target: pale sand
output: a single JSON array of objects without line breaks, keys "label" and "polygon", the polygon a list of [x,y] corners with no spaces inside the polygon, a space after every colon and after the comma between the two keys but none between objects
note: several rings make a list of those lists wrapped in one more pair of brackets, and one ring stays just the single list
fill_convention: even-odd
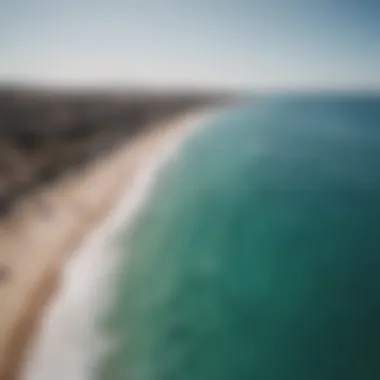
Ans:
[{"label": "pale sand", "polygon": [[127,186],[131,185],[139,170],[154,151],[161,148],[170,140],[183,136],[188,130],[201,122],[210,112],[183,116],[159,128],[154,128],[139,138],[128,142],[124,146],[105,158],[93,163],[79,173],[67,176],[49,188],[42,191],[20,204],[13,217],[0,224],[0,265],[6,265],[10,270],[10,278],[0,286],[0,380],[19,379],[20,364],[24,358],[25,348],[41,314],[42,307],[59,284],[59,276],[62,265],[84,237],[107,215],[110,209],[118,200]]}]

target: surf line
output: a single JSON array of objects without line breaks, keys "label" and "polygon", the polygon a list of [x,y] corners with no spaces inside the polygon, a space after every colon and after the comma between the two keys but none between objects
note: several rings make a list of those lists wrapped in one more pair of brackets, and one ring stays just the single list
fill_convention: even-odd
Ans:
[{"label": "surf line", "polygon": [[30,344],[27,358],[22,369],[21,380],[65,380],[69,379],[90,380],[96,378],[97,365],[115,344],[115,339],[100,328],[101,317],[112,308],[112,282],[117,264],[118,252],[115,242],[122,231],[124,231],[147,202],[160,171],[180,149],[183,142],[191,133],[207,122],[214,113],[208,111],[198,114],[185,116],[174,123],[173,127],[165,127],[156,140],[141,141],[141,146],[134,147],[137,153],[136,166],[130,176],[119,200],[100,224],[89,233],[63,266],[61,275],[60,288],[46,308],[37,334]]}]

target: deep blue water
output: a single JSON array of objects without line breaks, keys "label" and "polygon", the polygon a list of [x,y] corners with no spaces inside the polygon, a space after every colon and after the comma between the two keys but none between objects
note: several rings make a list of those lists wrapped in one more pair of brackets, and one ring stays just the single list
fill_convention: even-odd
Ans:
[{"label": "deep blue water", "polygon": [[116,286],[117,303],[108,321],[121,344],[104,365],[103,378],[115,380],[221,380],[225,379],[258,380],[321,380],[380,379],[380,97],[310,95],[266,97],[221,113],[212,124],[205,126],[187,140],[179,156],[165,168],[149,201],[133,228],[125,231],[121,244],[127,254],[121,264]]}]

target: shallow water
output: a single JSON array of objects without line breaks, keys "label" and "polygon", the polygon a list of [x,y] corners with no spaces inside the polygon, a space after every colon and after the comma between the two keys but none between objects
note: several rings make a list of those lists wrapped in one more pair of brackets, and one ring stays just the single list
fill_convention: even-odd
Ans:
[{"label": "shallow water", "polygon": [[[174,157],[184,137],[195,130],[200,121],[213,117],[212,113],[193,114],[167,125],[165,130],[152,141],[153,136],[149,135],[129,146],[124,153],[130,152],[129,158],[134,165],[128,175],[122,196],[104,219],[87,235],[62,268],[59,290],[45,309],[35,335],[30,343],[22,371],[21,378],[25,380],[65,380],[69,379],[82,380],[91,380],[96,378],[99,365],[107,353],[112,351],[115,339],[102,328],[101,317],[113,303],[112,285],[118,256],[115,247],[115,237],[133,221],[135,216],[143,206],[162,167],[168,159]],[[127,258],[128,252],[123,252],[123,259]],[[120,174],[125,173],[124,167]]]},{"label": "shallow water", "polygon": [[216,379],[299,380],[380,379],[380,244],[379,228],[380,202],[380,98],[358,96],[319,96],[268,97],[225,113],[188,140],[179,157],[171,162],[161,176],[149,201],[132,228],[126,228],[118,243],[121,260],[115,285],[116,303],[106,319],[107,330],[117,339],[118,347],[102,364],[100,379],[160,380],[181,379],[197,380]]}]

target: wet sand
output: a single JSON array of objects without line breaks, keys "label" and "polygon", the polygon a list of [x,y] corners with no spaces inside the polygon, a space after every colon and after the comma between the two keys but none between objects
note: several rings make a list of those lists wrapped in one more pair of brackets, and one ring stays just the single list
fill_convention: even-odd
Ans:
[{"label": "wet sand", "polygon": [[150,157],[153,151],[163,146],[177,135],[179,139],[187,130],[200,123],[208,113],[187,114],[148,132],[123,146],[106,157],[90,164],[81,171],[63,178],[49,187],[29,197],[17,206],[14,213],[0,224],[0,269],[0,307],[1,311],[0,326],[0,380],[19,379],[22,366],[26,353],[26,347],[33,347],[33,337],[46,304],[60,284],[60,275],[62,266],[84,237],[106,217],[110,209],[115,205],[127,186],[131,184],[146,160]]}]

